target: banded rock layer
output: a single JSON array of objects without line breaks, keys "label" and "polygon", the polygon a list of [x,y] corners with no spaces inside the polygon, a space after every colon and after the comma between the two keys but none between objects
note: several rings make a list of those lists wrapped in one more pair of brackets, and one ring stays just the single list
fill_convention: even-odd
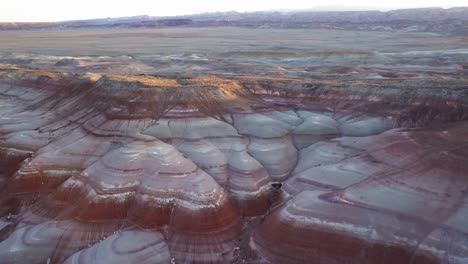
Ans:
[{"label": "banded rock layer", "polygon": [[[398,129],[402,124],[415,125],[427,116],[421,103],[406,101],[398,105],[382,106],[382,97],[366,93],[351,96],[349,92],[337,91],[308,93],[302,89],[284,89],[281,84],[271,85],[262,80],[208,76],[178,76],[132,75],[121,73],[86,73],[56,72],[2,65],[0,75],[0,205],[0,263],[235,263],[248,261],[254,263],[374,263],[382,258],[389,263],[465,263],[468,259],[468,244],[465,221],[467,214],[468,129],[466,121],[430,128]],[[448,100],[444,107],[453,108],[454,121],[465,119],[464,109]]]}]

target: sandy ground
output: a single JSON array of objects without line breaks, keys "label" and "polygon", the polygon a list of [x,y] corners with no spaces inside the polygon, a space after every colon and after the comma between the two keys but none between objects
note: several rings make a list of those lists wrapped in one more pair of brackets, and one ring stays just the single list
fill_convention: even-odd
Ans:
[{"label": "sandy ground", "polygon": [[303,53],[334,51],[373,52],[371,51],[386,52],[468,49],[468,39],[461,37],[449,37],[426,33],[403,33],[347,31],[310,29],[258,29],[236,28],[164,28],[160,29],[95,29],[0,31],[0,53],[16,53],[76,56],[102,56],[172,54],[201,53],[244,53],[248,56],[259,55],[275,55],[271,52],[281,55],[292,53],[300,57]]}]

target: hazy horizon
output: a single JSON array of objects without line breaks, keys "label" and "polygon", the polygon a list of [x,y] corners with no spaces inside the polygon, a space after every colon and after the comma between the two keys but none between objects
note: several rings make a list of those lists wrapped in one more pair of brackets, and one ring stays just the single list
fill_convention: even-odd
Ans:
[{"label": "hazy horizon", "polygon": [[191,1],[175,0],[162,5],[150,0],[114,1],[107,0],[97,1],[88,0],[74,1],[46,0],[41,1],[25,0],[16,0],[3,4],[0,13],[0,22],[48,22],[116,17],[125,17],[142,15],[157,16],[171,16],[230,11],[245,12],[281,10],[310,10],[325,11],[329,10],[338,11],[376,10],[385,11],[397,9],[437,7],[447,8],[468,6],[467,0],[448,0],[444,1],[436,0],[415,0],[411,1],[395,0],[390,3],[392,4],[366,0],[345,1],[341,0],[318,0],[311,4],[309,0],[286,1],[282,0],[270,1],[265,0],[257,1],[240,0],[235,2],[224,3],[212,0]]}]

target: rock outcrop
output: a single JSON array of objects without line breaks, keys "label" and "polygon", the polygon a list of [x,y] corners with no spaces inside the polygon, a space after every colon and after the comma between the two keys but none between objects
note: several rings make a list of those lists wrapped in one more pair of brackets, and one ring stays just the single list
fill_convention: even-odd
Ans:
[{"label": "rock outcrop", "polygon": [[[414,90],[409,96],[401,86],[401,80],[387,83],[388,89],[377,89],[374,80],[311,80],[295,78],[207,75],[165,75],[133,74],[112,70],[88,72],[97,65],[92,59],[81,59],[50,61],[49,69],[35,69],[23,64],[1,64],[0,76],[0,263],[239,263],[247,260],[253,263],[445,263],[465,263],[468,259],[466,226],[468,181],[468,128],[465,98],[457,96],[463,89],[429,94]],[[351,89],[339,89],[345,81]]]}]

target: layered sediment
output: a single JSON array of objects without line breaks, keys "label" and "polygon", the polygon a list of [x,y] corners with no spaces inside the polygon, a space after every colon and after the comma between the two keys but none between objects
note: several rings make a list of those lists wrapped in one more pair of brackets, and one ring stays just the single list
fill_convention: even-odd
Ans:
[{"label": "layered sediment", "polygon": [[[0,204],[0,263],[242,263],[375,263],[384,259],[384,263],[463,263],[468,261],[466,220],[467,216],[468,130],[464,78],[422,80],[412,76],[383,75],[386,81],[371,79],[348,80],[334,68],[335,80],[293,76],[273,77],[248,74],[231,75],[187,74],[134,74],[119,70],[124,62],[115,57],[106,70],[95,70],[100,59],[78,59],[71,62],[61,60],[41,61],[41,67],[32,68],[22,63],[2,64],[0,68]],[[438,83],[452,88],[432,90],[426,86]]]}]

